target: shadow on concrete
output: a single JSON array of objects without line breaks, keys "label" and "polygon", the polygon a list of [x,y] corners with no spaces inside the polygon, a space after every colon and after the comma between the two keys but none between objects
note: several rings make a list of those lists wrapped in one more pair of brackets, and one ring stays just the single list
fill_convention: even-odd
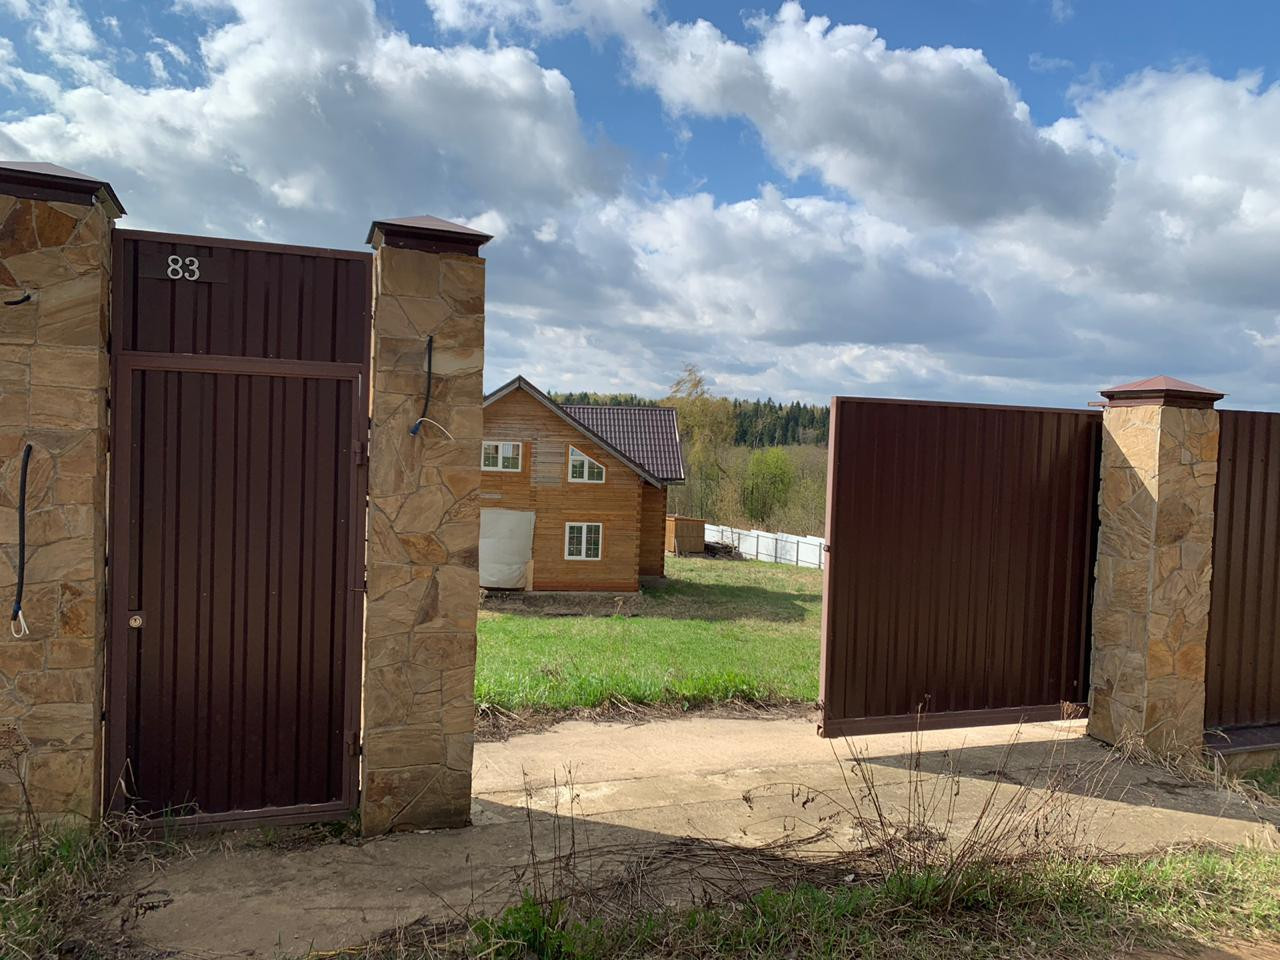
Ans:
[{"label": "shadow on concrete", "polygon": [[[950,770],[965,778],[1040,788],[1051,786],[1059,792],[1142,808],[1259,823],[1270,823],[1280,829],[1280,805],[1261,805],[1236,792],[1214,785],[1207,771],[1204,779],[1196,779],[1155,763],[1144,762],[1081,734],[1050,741],[1022,741],[1001,745],[984,745],[869,757],[871,766],[906,775],[912,769],[936,776]],[[841,758],[847,758],[857,744],[857,737],[836,741]],[[1010,727],[1011,740],[1016,728]]]}]

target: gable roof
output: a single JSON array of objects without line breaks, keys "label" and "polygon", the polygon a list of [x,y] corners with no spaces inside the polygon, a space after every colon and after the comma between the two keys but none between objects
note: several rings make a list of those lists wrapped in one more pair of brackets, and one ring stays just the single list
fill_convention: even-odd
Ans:
[{"label": "gable roof", "polygon": [[666,483],[679,483],[685,480],[676,410],[668,407],[655,407],[563,404],[562,409],[604,438]]},{"label": "gable roof", "polygon": [[598,433],[590,426],[572,415],[522,376],[517,376],[483,398],[485,407],[518,389],[523,390],[581,433],[602,447],[645,480],[659,487],[664,486],[666,482],[608,439]]}]

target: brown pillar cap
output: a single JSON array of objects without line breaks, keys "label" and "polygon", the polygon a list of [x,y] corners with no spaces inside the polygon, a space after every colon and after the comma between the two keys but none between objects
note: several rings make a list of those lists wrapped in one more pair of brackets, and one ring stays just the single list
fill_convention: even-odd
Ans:
[{"label": "brown pillar cap", "polygon": [[91,205],[95,200],[101,204],[110,219],[116,219],[125,213],[123,206],[109,183],[51,163],[41,162],[0,161],[0,193],[23,198],[86,205]]},{"label": "brown pillar cap", "polygon": [[1176,378],[1160,375],[1105,389],[1099,392],[1109,401],[1108,406],[1160,405],[1178,407],[1212,408],[1217,401],[1223,399],[1225,394]]},{"label": "brown pillar cap", "polygon": [[443,252],[464,253],[473,256],[479,256],[479,247],[494,238],[490,235],[468,227],[431,216],[378,220],[372,222],[366,242],[377,248],[387,246],[437,253]]}]

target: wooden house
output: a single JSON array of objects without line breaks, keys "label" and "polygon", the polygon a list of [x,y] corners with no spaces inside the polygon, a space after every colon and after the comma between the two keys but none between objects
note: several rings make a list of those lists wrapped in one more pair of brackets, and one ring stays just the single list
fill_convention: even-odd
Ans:
[{"label": "wooden house", "polygon": [[676,412],[671,408],[568,405],[558,404],[524,378],[519,376],[485,397],[482,457],[480,565],[481,585],[490,588],[572,591],[636,591],[641,577],[663,576],[667,485],[685,481]]}]

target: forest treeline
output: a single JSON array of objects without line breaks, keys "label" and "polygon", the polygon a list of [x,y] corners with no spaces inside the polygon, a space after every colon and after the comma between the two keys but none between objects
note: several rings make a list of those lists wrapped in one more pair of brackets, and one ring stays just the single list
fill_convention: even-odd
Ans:
[{"label": "forest treeline", "polygon": [[[795,445],[826,445],[828,435],[829,407],[825,405],[805,404],[797,401],[785,404],[770,399],[762,400],[727,399],[733,418],[733,445],[759,448]],[[620,406],[655,406],[665,404],[667,400],[655,400],[628,393],[599,393],[580,391],[550,394],[557,403]]]}]

